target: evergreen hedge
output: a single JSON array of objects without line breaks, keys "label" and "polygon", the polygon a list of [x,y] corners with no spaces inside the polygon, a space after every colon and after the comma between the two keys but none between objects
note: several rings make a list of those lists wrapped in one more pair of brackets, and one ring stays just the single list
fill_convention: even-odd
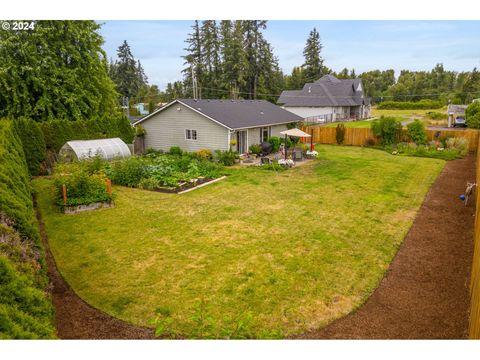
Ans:
[{"label": "evergreen hedge", "polygon": [[72,140],[85,140],[120,137],[126,144],[133,143],[134,134],[134,130],[127,118],[123,115],[110,118],[71,121],[65,120],[53,120],[39,123],[41,129],[44,135],[47,150],[53,150],[56,154],[66,142]]},{"label": "evergreen hedge", "polygon": [[0,120],[0,236],[1,240],[0,245],[0,339],[34,338],[55,338],[55,332],[53,324],[53,308],[50,298],[44,290],[48,283],[44,256],[40,243],[39,233],[32,202],[28,170],[21,141],[11,121]]},{"label": "evergreen hedge", "polygon": [[38,123],[30,119],[23,118],[17,119],[13,122],[16,131],[22,143],[24,153],[30,175],[35,176],[40,174],[40,169],[42,164],[46,159],[46,146],[43,133]]}]

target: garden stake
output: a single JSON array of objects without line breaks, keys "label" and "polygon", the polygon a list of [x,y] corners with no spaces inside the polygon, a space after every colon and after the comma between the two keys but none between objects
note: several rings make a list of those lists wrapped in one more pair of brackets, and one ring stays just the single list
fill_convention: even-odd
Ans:
[{"label": "garden stake", "polygon": [[67,191],[66,186],[64,183],[62,186],[62,191],[64,203],[64,206],[68,205],[67,204]]},{"label": "garden stake", "polygon": [[111,181],[110,179],[106,179],[106,188],[107,192],[109,195],[110,197],[112,194]]}]

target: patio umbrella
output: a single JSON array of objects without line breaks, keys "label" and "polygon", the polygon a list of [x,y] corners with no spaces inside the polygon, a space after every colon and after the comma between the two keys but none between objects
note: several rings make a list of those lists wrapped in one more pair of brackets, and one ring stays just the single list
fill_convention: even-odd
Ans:
[{"label": "patio umbrella", "polygon": [[287,153],[286,149],[287,141],[287,136],[300,137],[308,137],[312,136],[299,129],[295,128],[287,130],[283,131],[282,131],[279,133],[285,135],[285,161],[287,158]]}]

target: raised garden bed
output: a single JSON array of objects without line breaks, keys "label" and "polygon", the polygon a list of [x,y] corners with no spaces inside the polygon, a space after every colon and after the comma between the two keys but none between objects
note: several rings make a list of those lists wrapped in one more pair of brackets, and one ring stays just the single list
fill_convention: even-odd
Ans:
[{"label": "raised garden bed", "polygon": [[74,214],[86,211],[90,211],[102,208],[109,208],[114,207],[114,202],[112,201],[109,201],[105,202],[98,202],[84,205],[70,206],[64,206],[62,211],[66,214]]},{"label": "raised garden bed", "polygon": [[221,180],[227,177],[223,176],[219,178],[199,178],[195,181],[185,182],[182,183],[178,186],[174,188],[162,187],[151,190],[153,191],[167,193],[175,193],[179,194],[193,190]]}]

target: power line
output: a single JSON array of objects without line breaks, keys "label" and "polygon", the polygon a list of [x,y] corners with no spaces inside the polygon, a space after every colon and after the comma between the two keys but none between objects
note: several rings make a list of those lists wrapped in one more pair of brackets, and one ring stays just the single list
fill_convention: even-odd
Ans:
[{"label": "power line", "polygon": [[[381,95],[371,96],[371,98],[378,99],[386,98],[405,97],[429,97],[446,95],[450,95],[455,91],[450,91],[452,92],[448,92],[425,94],[405,94],[385,95]],[[225,93],[231,93],[231,91],[229,90],[214,88],[197,86],[195,90],[192,86],[184,86],[184,90],[194,90],[198,91],[198,89],[215,91]],[[330,97],[325,95],[317,95],[313,94],[311,95],[283,95],[283,98],[328,98]],[[156,95],[154,96],[131,97],[130,99],[136,100],[143,99],[152,99],[152,98],[164,96],[165,95]],[[257,93],[256,96],[269,97],[280,97],[281,94],[275,94]],[[351,96],[332,95],[331,97],[338,99],[345,99],[353,97]],[[252,93],[248,92],[235,91],[236,94],[252,95]],[[480,90],[475,92],[460,92],[463,94],[478,94],[480,97]],[[299,91],[297,90],[285,90],[288,91]]]}]

